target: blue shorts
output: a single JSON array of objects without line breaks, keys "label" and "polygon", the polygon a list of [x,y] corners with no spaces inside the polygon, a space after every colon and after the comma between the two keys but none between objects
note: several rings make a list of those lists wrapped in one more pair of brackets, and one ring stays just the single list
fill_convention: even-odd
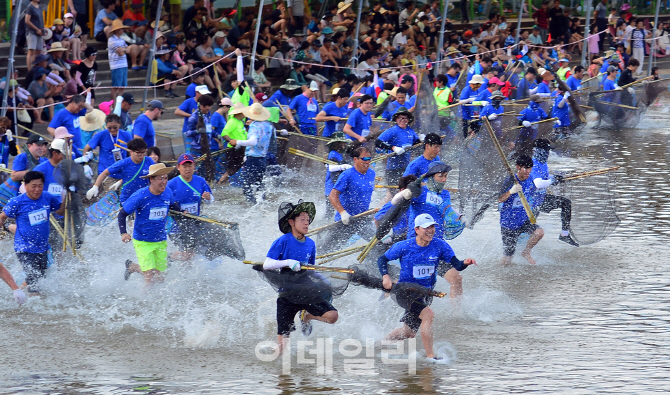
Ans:
[{"label": "blue shorts", "polygon": [[113,87],[124,87],[128,85],[127,80],[128,72],[128,68],[126,67],[124,68],[120,68],[111,70],[112,84]]}]

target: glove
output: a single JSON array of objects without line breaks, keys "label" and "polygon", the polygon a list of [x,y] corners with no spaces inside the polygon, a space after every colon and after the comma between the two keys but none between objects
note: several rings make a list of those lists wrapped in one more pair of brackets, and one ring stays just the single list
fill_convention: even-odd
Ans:
[{"label": "glove", "polygon": [[571,93],[569,92],[565,92],[564,96],[563,94],[563,99],[567,100],[571,95]]},{"label": "glove", "polygon": [[288,130],[286,129],[281,129],[280,132],[281,135],[284,136],[288,136],[289,134]]},{"label": "glove", "polygon": [[488,120],[495,120],[497,118],[497,114],[491,114],[488,116]]},{"label": "glove", "polygon": [[345,225],[349,225],[351,216],[346,210],[340,213],[341,217],[341,222]]},{"label": "glove", "polygon": [[122,184],[122,180],[119,180],[119,181],[111,185],[110,188],[111,191],[115,191],[119,189],[119,186],[120,188]]},{"label": "glove", "polygon": [[561,126],[562,124],[560,120],[556,120],[555,123],[556,125]]},{"label": "glove", "polygon": [[529,93],[531,94],[535,94],[537,92],[538,88],[539,87],[534,87],[536,88],[529,89]]},{"label": "glove", "polygon": [[514,185],[509,191],[509,193],[513,195],[518,193],[518,192],[522,191],[522,188],[520,184],[514,184]]},{"label": "glove", "polygon": [[87,152],[85,156],[87,156],[89,160],[92,160],[94,157],[94,153],[92,151],[88,151],[90,152]]},{"label": "glove", "polygon": [[87,164],[85,165],[84,166],[84,173],[87,179],[91,180],[93,176],[93,172],[91,167]]},{"label": "glove", "polygon": [[409,184],[406,190],[412,191],[411,192],[411,196],[418,197],[421,195],[422,191],[421,183],[421,179],[417,179],[417,180]]},{"label": "glove", "polygon": [[613,90],[619,91],[623,90],[623,88],[619,86],[615,86],[617,87]]},{"label": "glove", "polygon": [[464,227],[468,227],[469,225],[469,221],[463,216],[461,216],[459,220],[464,226]]},{"label": "glove", "polygon": [[526,127],[531,127],[531,123],[529,121],[525,120],[522,123],[523,126]]},{"label": "glove", "polygon": [[554,175],[552,181],[552,185],[557,185],[560,183],[564,182],[564,177],[560,175]]},{"label": "glove", "polygon": [[288,267],[293,271],[297,271],[296,272],[301,270],[301,264],[299,261],[291,259],[287,259],[289,260],[286,260],[287,266]]},{"label": "glove", "polygon": [[77,158],[73,161],[76,163],[86,163],[90,160],[89,159],[88,155],[84,155],[84,156]]},{"label": "glove", "polygon": [[94,185],[87,191],[86,196],[87,199],[90,200],[93,198],[98,196],[99,192],[99,190],[98,186]]},{"label": "glove", "polygon": [[8,129],[5,133],[5,137],[6,136],[8,141],[10,142],[13,141],[13,135],[11,131],[9,130]]},{"label": "glove", "polygon": [[392,149],[393,152],[397,155],[403,155],[401,154],[405,153],[405,149],[401,147],[395,147],[395,145]]},{"label": "glove", "polygon": [[421,142],[423,142],[425,139],[426,135],[424,134],[419,134],[418,137]]},{"label": "glove", "polygon": [[401,193],[404,199],[406,200],[410,200],[412,197],[412,191],[408,189],[404,189]]},{"label": "glove", "polygon": [[[635,93],[634,89],[632,87],[628,87],[627,90],[630,93],[628,94],[634,95]],[[11,141],[11,140],[12,139],[8,140]],[[646,82],[648,81],[643,81]]]},{"label": "glove", "polygon": [[0,168],[6,168],[6,165],[4,163],[0,163]]},{"label": "glove", "polygon": [[13,293],[14,299],[19,306],[25,303],[27,299],[27,298],[23,290],[19,289],[17,289],[13,291]]},{"label": "glove", "polygon": [[390,230],[381,240],[382,243],[386,245],[390,245],[392,242],[393,234],[393,230]]}]

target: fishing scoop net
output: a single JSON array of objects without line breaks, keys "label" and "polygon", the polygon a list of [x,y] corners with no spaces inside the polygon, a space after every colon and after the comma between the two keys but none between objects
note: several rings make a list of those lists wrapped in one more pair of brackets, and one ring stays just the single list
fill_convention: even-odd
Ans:
[{"label": "fishing scoop net", "polygon": [[74,163],[72,160],[66,159],[61,161],[56,171],[55,178],[63,187],[64,191],[75,191],[69,192],[70,200],[66,209],[69,211],[69,215],[72,216],[74,224],[74,230],[76,238],[76,247],[79,248],[84,240],[84,232],[87,219],[87,213],[82,201],[81,195],[86,191],[87,178],[85,177],[83,165]]},{"label": "fishing scoop net", "polygon": [[641,102],[641,96],[644,96],[642,88],[633,89],[632,87],[618,91],[614,91],[602,94],[592,93],[589,96],[589,106],[593,107],[598,113],[600,127],[616,129],[633,128],[637,125],[641,118],[642,113],[646,110],[647,106]]},{"label": "fishing scoop net", "polygon": [[615,189],[616,185],[616,171],[609,171],[604,173],[566,181],[551,188],[548,192],[567,198],[571,201],[572,215],[570,226],[570,232],[573,238],[581,245],[593,244],[609,236],[619,224],[620,220],[616,213]]},{"label": "fishing scoop net", "polygon": [[646,106],[650,106],[662,93],[668,91],[668,85],[667,81],[652,81],[645,85],[641,93],[640,99],[640,103]]},{"label": "fishing scoop net", "polygon": [[217,224],[186,217],[181,215],[175,215],[170,217],[172,217],[176,226],[171,236],[180,245],[192,248],[195,253],[205,256],[208,260],[212,260],[221,256],[227,256],[234,259],[243,260],[245,257],[245,252],[241,242],[238,224],[233,223]]},{"label": "fishing scoop net", "polygon": [[438,115],[438,109],[436,101],[433,95],[433,88],[427,76],[424,76],[421,80],[421,84],[415,104],[416,108],[414,112],[415,120],[413,126],[413,128],[417,134],[422,134],[426,135],[430,133],[435,133],[440,130],[440,121]]},{"label": "fishing scoop net", "polygon": [[287,268],[268,270],[263,270],[262,265],[254,265],[253,267],[258,273],[261,278],[273,287],[277,292],[279,297],[287,298],[291,303],[300,304],[313,304],[332,301],[333,298],[342,295],[346,290],[350,282],[347,274],[306,270],[295,272]]}]

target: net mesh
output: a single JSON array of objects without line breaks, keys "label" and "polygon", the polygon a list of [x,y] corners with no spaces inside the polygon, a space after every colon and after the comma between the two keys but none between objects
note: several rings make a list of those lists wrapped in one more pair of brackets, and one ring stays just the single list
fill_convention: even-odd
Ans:
[{"label": "net mesh", "polygon": [[238,224],[228,224],[224,225],[211,223],[179,215],[172,216],[177,227],[177,232],[176,237],[183,246],[192,246],[195,253],[205,256],[208,260],[212,260],[221,256],[227,256],[234,259],[243,260],[245,257],[245,252],[240,237]]},{"label": "net mesh", "polygon": [[642,114],[648,106],[640,101],[641,96],[645,96],[643,86],[635,89],[631,87],[618,91],[614,91],[602,94],[592,93],[589,96],[589,106],[593,107],[598,113],[599,117],[599,127],[618,129],[635,127],[641,119]]},{"label": "net mesh", "polygon": [[86,224],[90,226],[105,226],[115,219],[120,209],[120,203],[118,194],[114,191],[110,191],[98,201],[86,208],[87,219]]},{"label": "net mesh", "polygon": [[287,268],[268,270],[263,270],[261,265],[254,265],[253,267],[258,273],[261,278],[273,287],[280,297],[283,297],[296,304],[312,304],[324,302],[329,302],[335,297],[341,296],[346,290],[350,281],[347,274],[306,270],[295,272]]}]

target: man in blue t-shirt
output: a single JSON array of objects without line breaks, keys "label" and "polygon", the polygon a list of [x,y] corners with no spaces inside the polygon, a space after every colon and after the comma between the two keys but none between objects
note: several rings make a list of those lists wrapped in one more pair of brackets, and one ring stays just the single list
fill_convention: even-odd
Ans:
[{"label": "man in blue t-shirt", "polygon": [[396,125],[384,131],[375,141],[375,147],[385,150],[391,151],[397,155],[388,158],[385,177],[387,184],[393,186],[397,185],[400,178],[403,174],[410,162],[411,152],[405,150],[418,143],[420,139],[416,133],[409,125],[413,123],[415,116],[404,107],[400,107],[392,118]]},{"label": "man in blue t-shirt", "polygon": [[15,182],[20,182],[28,171],[32,170],[37,165],[47,161],[46,155],[47,151],[47,142],[43,137],[32,133],[27,142],[27,146],[28,150],[23,152],[14,158],[12,166],[11,180]]},{"label": "man in blue t-shirt", "polygon": [[127,143],[128,149],[129,157],[114,163],[106,169],[99,175],[94,184],[86,194],[87,199],[92,199],[99,195],[99,189],[105,179],[109,176],[120,180],[109,187],[110,191],[115,191],[122,187],[119,197],[121,205],[136,191],[149,185],[149,181],[141,177],[147,174],[151,165],[155,164],[151,158],[146,156],[147,145],[145,141],[141,139],[133,139]]},{"label": "man in blue t-shirt", "polygon": [[50,224],[49,219],[52,212],[62,215],[65,209],[59,198],[49,193],[44,193],[45,175],[37,171],[27,171],[24,177],[24,182],[26,193],[11,199],[0,214],[0,229],[8,217],[17,220],[14,240],[14,248],[17,256],[26,274],[26,281],[29,293],[40,293],[37,285],[38,279],[45,276],[48,260]]},{"label": "man in blue t-shirt", "polygon": [[47,131],[53,136],[55,135],[56,128],[63,126],[67,129],[69,133],[73,136],[72,138],[75,154],[77,157],[81,155],[78,153],[79,149],[83,149],[79,117],[84,116],[89,112],[93,111],[93,107],[85,101],[85,97],[81,95],[73,95],[65,108],[57,112],[47,127]]},{"label": "man in blue t-shirt", "polygon": [[126,158],[128,153],[123,148],[127,148],[127,144],[132,138],[131,133],[121,130],[121,121],[120,117],[113,113],[106,116],[106,129],[95,134],[84,148],[84,154],[86,154],[94,149],[99,147],[98,173],[103,171],[116,162]]},{"label": "man in blue t-shirt", "polygon": [[343,118],[346,118],[347,110],[347,106],[350,94],[346,89],[339,89],[334,95],[336,99],[332,102],[327,103],[316,117],[316,122],[324,122],[323,137],[331,137],[332,134],[342,129],[342,127],[338,127]]},{"label": "man in blue t-shirt", "polygon": [[142,138],[146,143],[148,148],[155,146],[155,131],[153,126],[153,122],[158,120],[165,110],[162,102],[158,100],[151,100],[149,103],[146,111],[137,117],[134,123],[133,130],[134,138]]},{"label": "man in blue t-shirt", "polygon": [[360,107],[351,112],[345,125],[343,131],[351,140],[358,141],[362,143],[365,143],[369,134],[372,123],[372,109],[374,105],[374,99],[369,95],[364,95],[359,98]]},{"label": "man in blue t-shirt", "polygon": [[413,175],[417,178],[426,173],[431,162],[441,161],[438,156],[442,148],[442,140],[440,136],[434,133],[429,133],[425,138],[423,142],[424,146],[423,154],[412,161],[407,167],[402,175],[404,176]]},{"label": "man in blue t-shirt", "polygon": [[[266,259],[263,264],[263,271],[272,271],[272,276],[284,280],[295,285],[289,289],[279,288],[280,295],[277,300],[277,309],[278,341],[279,353],[283,350],[287,343],[290,332],[295,331],[294,320],[295,316],[298,312],[302,312],[300,317],[302,333],[307,336],[312,333],[312,320],[333,324],[338,320],[338,312],[330,302],[330,294],[328,285],[324,277],[309,271],[304,271],[298,274],[284,273],[289,269],[295,272],[301,272],[301,266],[315,265],[316,249],[314,241],[305,235],[309,232],[309,226],[316,214],[314,203],[299,200],[298,204],[282,203],[279,208],[279,229],[284,235],[274,241],[267,254]],[[309,292],[299,285],[302,279],[308,280]],[[322,292],[314,293],[321,288]]]},{"label": "man in blue t-shirt", "polygon": [[184,118],[182,133],[184,140],[184,146],[187,153],[191,153],[190,150],[192,138],[185,135],[188,129],[188,120],[191,115],[197,110],[198,106],[197,100],[203,95],[209,94],[211,93],[206,85],[198,85],[195,89],[195,96],[187,99],[175,110],[175,115],[179,116]]},{"label": "man in blue t-shirt", "polygon": [[521,255],[532,264],[536,263],[530,254],[532,249],[544,236],[544,231],[539,225],[531,223],[523,205],[519,192],[523,193],[532,211],[535,207],[534,200],[537,189],[530,177],[533,166],[533,160],[528,155],[522,154],[516,159],[516,175],[508,178],[504,181],[497,202],[501,204],[500,215],[500,220],[502,239],[504,248],[503,265],[510,264],[515,251],[518,238],[525,233],[530,235],[527,245]]},{"label": "man in blue t-shirt", "polygon": [[294,97],[289,106],[289,111],[285,112],[290,125],[295,127],[298,124],[292,114],[290,110],[296,111],[299,122],[299,129],[303,134],[315,136],[317,134],[315,118],[319,112],[319,105],[317,100],[315,97],[315,92],[319,90],[316,82],[313,80],[308,89],[305,89],[302,94]]},{"label": "man in blue t-shirt", "polygon": [[[436,221],[428,214],[423,214],[415,218],[413,224],[416,237],[396,243],[384,254],[377,261],[382,280],[383,287],[388,290],[395,290],[396,300],[401,307],[405,308],[405,313],[400,321],[405,325],[396,329],[386,336],[386,340],[402,340],[415,337],[420,330],[426,356],[430,359],[442,359],[435,355],[433,348],[433,333],[432,326],[434,314],[429,306],[436,280],[436,276],[441,262],[446,262],[458,271],[462,271],[470,265],[476,263],[474,259],[468,258],[463,261],[458,260],[450,246],[443,240],[434,237]],[[388,261],[399,260],[401,268],[398,282],[394,285],[388,271]]]},{"label": "man in blue t-shirt", "polygon": [[[137,256],[138,262],[134,263],[130,260],[126,260],[124,278],[126,281],[132,273],[142,273],[146,285],[164,281],[164,273],[167,268],[167,236],[166,225],[169,209],[180,211],[179,205],[175,201],[171,190],[167,188],[168,174],[174,169],[159,163],[150,166],[148,174],[140,177],[149,181],[149,186],[139,189],[134,193],[123,203],[118,216],[118,223],[122,241],[126,244],[132,240]],[[132,239],[126,228],[126,219],[132,212],[136,213]]]}]

